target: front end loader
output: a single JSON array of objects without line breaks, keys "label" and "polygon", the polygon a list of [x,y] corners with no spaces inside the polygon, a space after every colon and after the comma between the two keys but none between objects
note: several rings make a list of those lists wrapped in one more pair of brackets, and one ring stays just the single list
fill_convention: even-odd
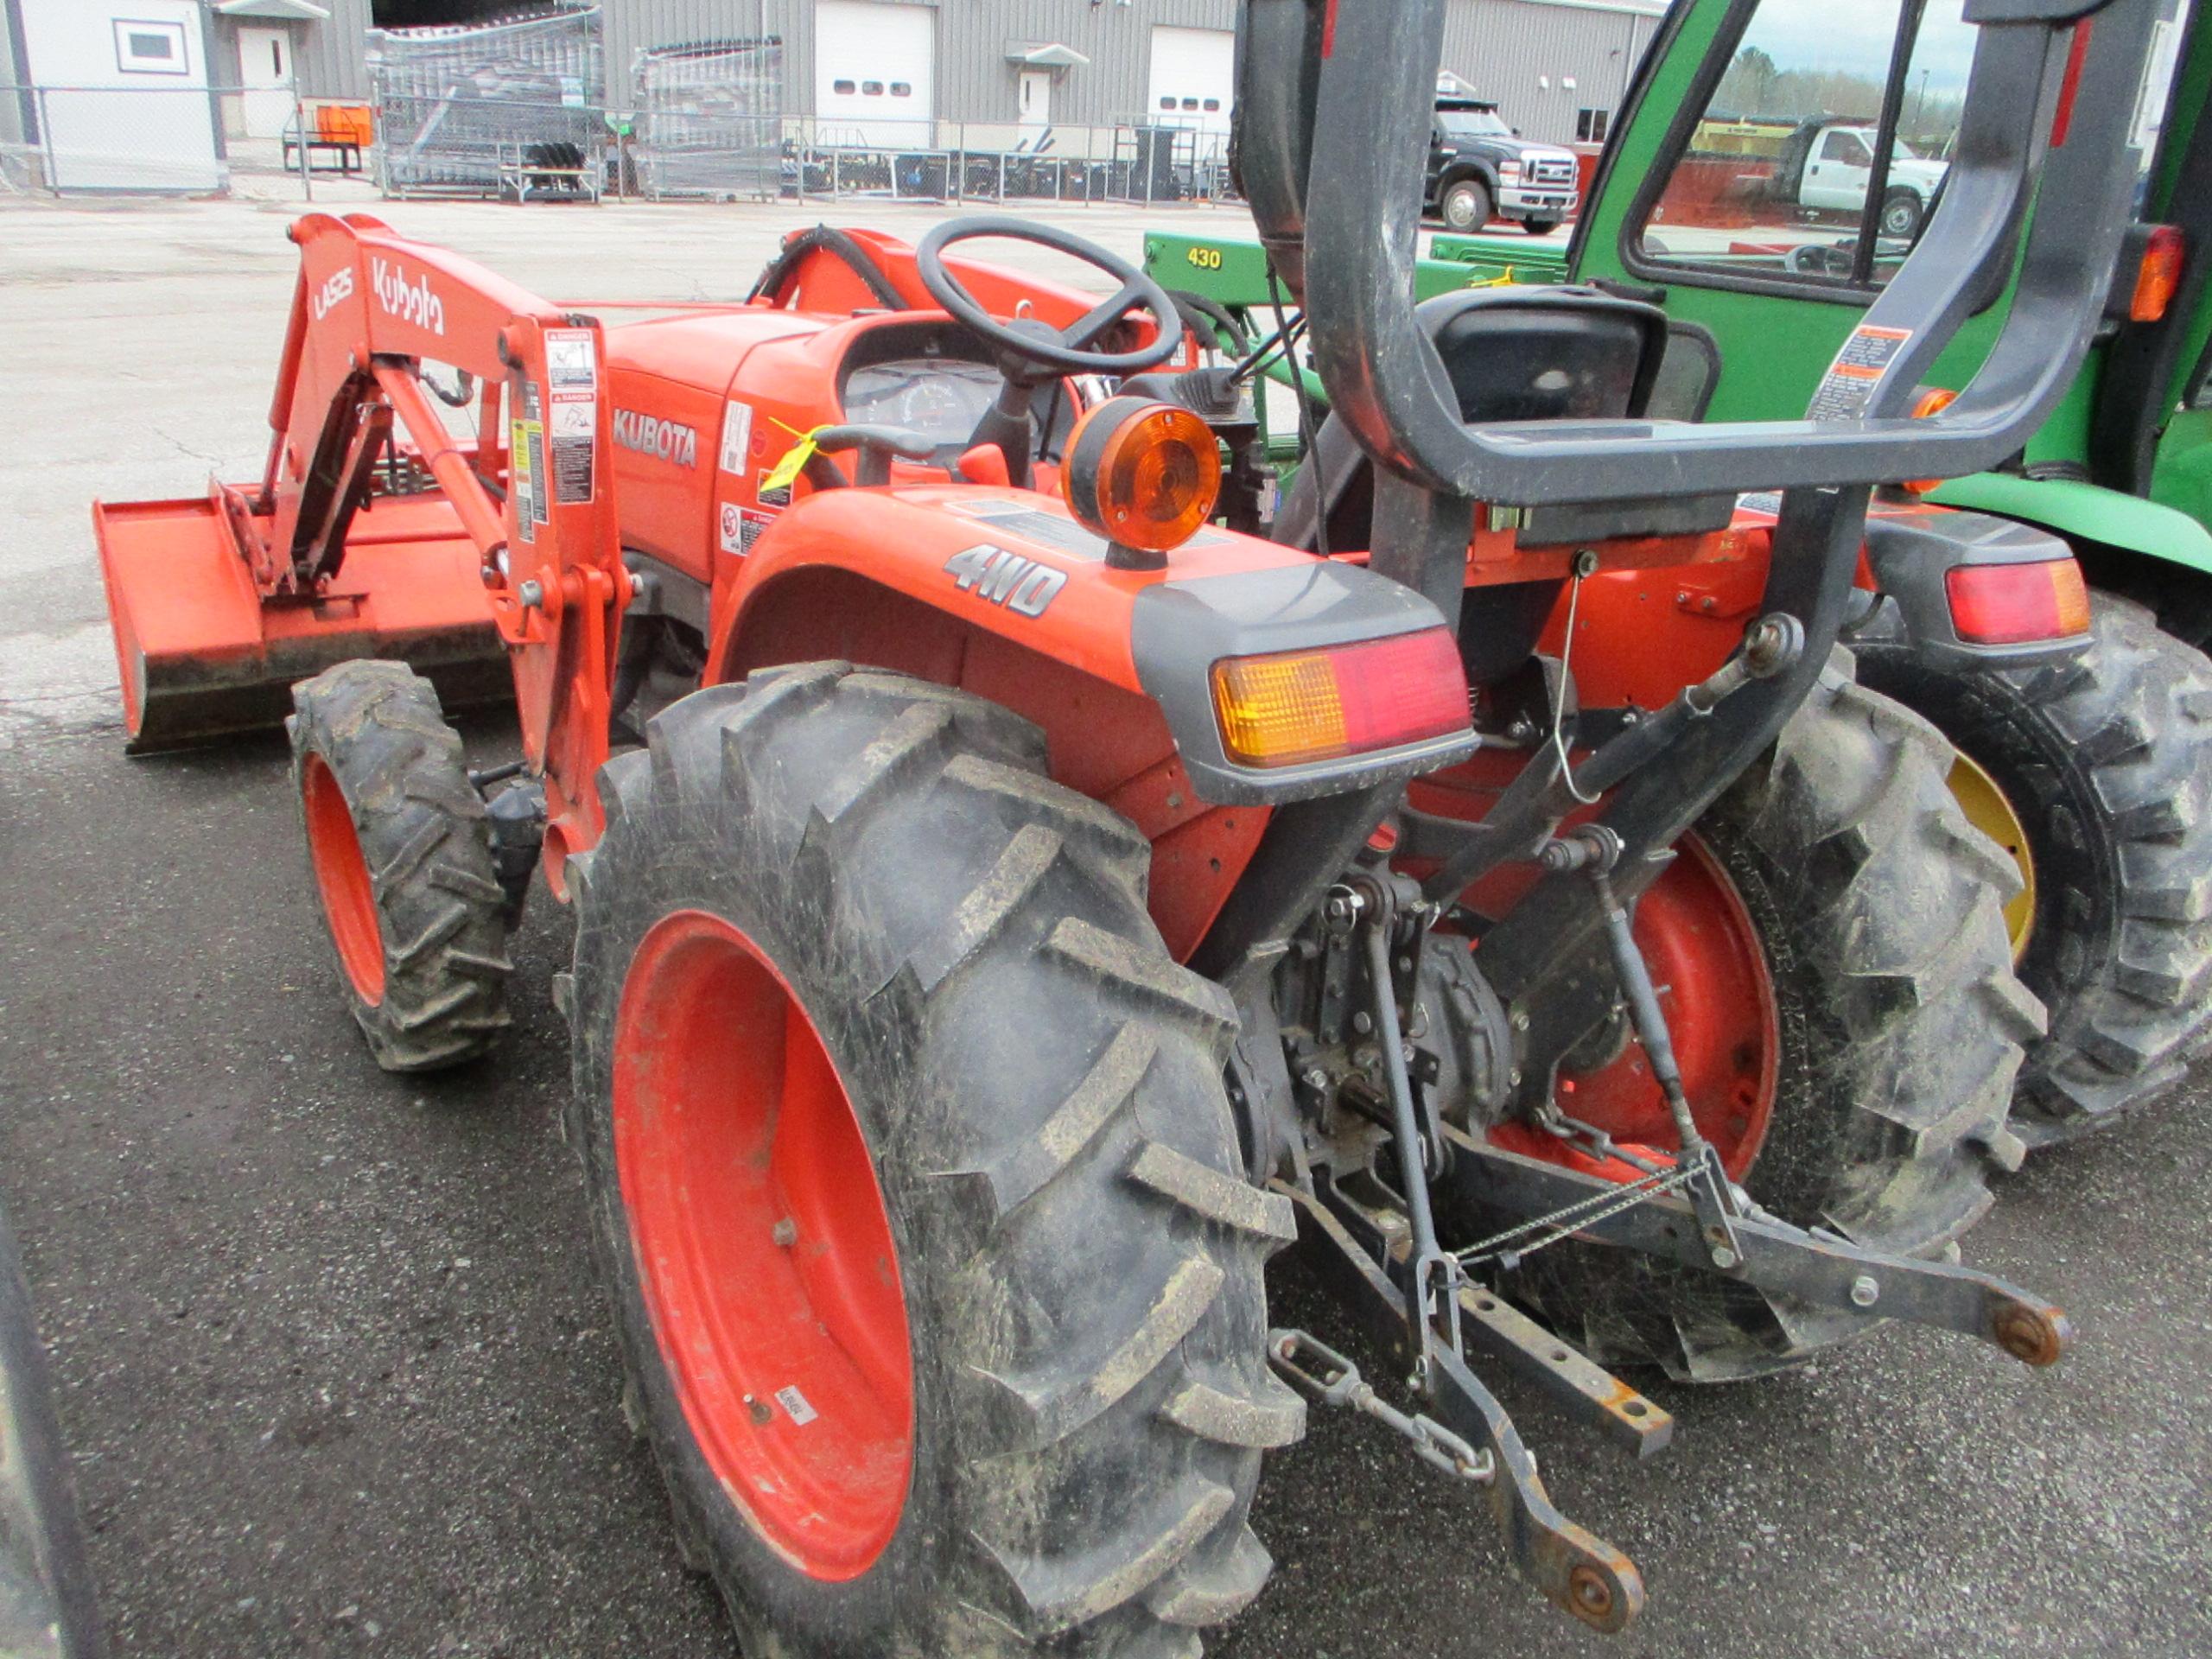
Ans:
[{"label": "front end loader", "polygon": [[[1653,307],[1599,293],[1478,296],[1436,336],[1411,297],[1417,170],[1445,7],[1248,0],[1240,29],[1243,180],[1370,496],[1369,544],[1344,556],[1209,525],[1222,473],[1204,372],[1172,372],[1185,325],[1156,283],[1067,232],[995,217],[948,220],[919,244],[825,230],[795,238],[747,301],[608,327],[357,218],[302,220],[304,321],[279,424],[312,433],[296,473],[336,482],[288,521],[279,483],[236,542],[265,609],[380,544],[467,566],[511,665],[524,759],[502,779],[469,772],[435,690],[403,661],[345,662],[292,688],[296,786],[344,991],[379,1064],[406,1071],[477,1056],[505,1022],[505,931],[537,872],[575,915],[574,957],[555,986],[574,1041],[569,1135],[620,1337],[626,1405],[666,1481],[684,1558],[713,1577],[748,1649],[800,1655],[1194,1655],[1270,1570],[1248,1518],[1264,1453],[1295,1441],[1314,1402],[1367,1414],[1492,1512],[1510,1566],[1584,1624],[1618,1631],[1644,1600],[1634,1565],[1556,1509],[1484,1373],[1516,1372],[1640,1454],[1664,1445],[1672,1422],[1592,1356],[1742,1376],[1902,1318],[2048,1366],[2069,1338],[2059,1309],[1955,1258],[1976,1216],[2033,1002],[2010,976],[1993,888],[1911,861],[1979,842],[1942,792],[1934,736],[1833,662],[1877,479],[1989,466],[2046,415],[2087,346],[2121,216],[2021,232],[2030,189],[2105,203],[2133,162],[2121,112],[2150,54],[2157,0],[1982,0],[1957,181],[1862,327],[1882,361],[1817,419],[1693,426],[1649,416],[1668,330]],[[1685,569],[1755,591],[1718,663],[1586,645],[1575,605],[1608,572]],[[1364,1378],[1328,1333],[1269,1326],[1265,1263],[1294,1243],[1395,1363],[1387,1383]],[[1981,372],[1938,415],[1910,418],[1921,366],[2016,261],[2019,297]],[[1028,281],[957,251],[1011,236],[1090,264],[1110,298]],[[1580,687],[1631,672],[1658,686],[1633,719],[1580,725]],[[421,394],[427,365],[463,370],[474,433],[457,434]],[[639,641],[681,652],[697,688],[654,708]]]}]

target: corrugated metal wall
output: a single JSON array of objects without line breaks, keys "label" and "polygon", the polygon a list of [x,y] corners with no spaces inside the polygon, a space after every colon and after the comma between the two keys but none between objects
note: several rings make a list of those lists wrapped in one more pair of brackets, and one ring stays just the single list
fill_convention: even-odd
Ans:
[{"label": "corrugated metal wall", "polygon": [[[1052,117],[1066,124],[1102,124],[1140,111],[1145,102],[1152,29],[1158,25],[1228,29],[1234,26],[1236,0],[1143,0],[1128,5],[1056,0],[884,0],[885,3],[922,4],[938,13],[936,111],[944,121],[1012,122],[1016,118],[1016,74],[1006,54],[1014,44],[1065,44],[1090,58],[1090,64],[1068,71],[1053,87]],[[1447,22],[1444,65],[1502,104],[1507,118],[1533,139],[1573,140],[1579,108],[1618,109],[1627,76],[1656,27],[1657,16],[1541,0],[1453,0]],[[634,52],[644,46],[774,33],[785,37],[786,112],[806,114],[813,97],[813,25],[811,0],[602,0],[609,101],[624,103]],[[368,92],[360,35],[369,23],[371,0],[321,0],[333,12],[328,22],[300,29],[296,57],[303,91],[308,96],[361,98]]]},{"label": "corrugated metal wall", "polygon": [[1566,143],[1576,139],[1578,113],[1584,107],[1618,112],[1629,79],[1660,22],[1660,16],[1529,0],[1453,0],[1447,18],[1442,66],[1473,86],[1478,96],[1498,99],[1503,118],[1532,140]]},{"label": "corrugated metal wall", "polygon": [[[296,69],[302,93],[306,97],[365,99],[369,91],[362,37],[370,22],[372,0],[317,0],[332,13],[327,22],[294,26]],[[226,72],[235,74],[235,63],[225,66]]]}]

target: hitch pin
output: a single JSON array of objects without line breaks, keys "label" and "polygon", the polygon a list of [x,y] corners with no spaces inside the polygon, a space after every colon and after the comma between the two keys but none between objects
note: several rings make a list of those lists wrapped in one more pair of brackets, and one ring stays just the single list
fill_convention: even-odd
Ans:
[{"label": "hitch pin", "polygon": [[1474,1448],[1465,1440],[1425,1414],[1402,1413],[1381,1398],[1350,1359],[1302,1330],[1277,1329],[1268,1338],[1268,1361],[1285,1381],[1319,1404],[1346,1408],[1370,1416],[1406,1438],[1417,1456],[1449,1476],[1480,1484],[1493,1480],[1497,1468],[1491,1452]]}]

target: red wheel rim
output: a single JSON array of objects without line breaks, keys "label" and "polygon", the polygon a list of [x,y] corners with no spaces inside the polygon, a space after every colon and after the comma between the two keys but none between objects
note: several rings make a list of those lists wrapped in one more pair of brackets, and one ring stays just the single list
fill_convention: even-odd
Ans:
[{"label": "red wheel rim", "polygon": [[[1780,1021],[1773,985],[1757,925],[1732,880],[1708,850],[1693,836],[1679,844],[1679,855],[1637,904],[1633,931],[1661,997],[1694,1120],[1733,1178],[1741,1179],[1756,1160],[1770,1122],[1779,1071]],[[1673,1121],[1640,1043],[1630,1037],[1617,1057],[1584,1071],[1561,1067],[1558,1100],[1566,1115],[1605,1129],[1619,1143],[1673,1152],[1678,1145]],[[1560,1141],[1524,1124],[1508,1124],[1492,1131],[1494,1141],[1530,1155],[1555,1156]],[[1641,1172],[1617,1162],[1601,1172],[1631,1179]]]},{"label": "red wheel rim", "polygon": [[872,1156],[847,1093],[813,1024],[786,982],[743,931],[703,911],[668,915],[649,931],[632,960],[617,1012],[613,1141],[646,1309],[688,1425],[714,1475],[759,1533],[797,1567],[816,1580],[849,1580],[869,1568],[896,1532],[909,1485],[913,1433],[911,1348],[897,1254]]},{"label": "red wheel rim", "polygon": [[372,1006],[380,1003],[385,987],[384,947],[372,884],[351,810],[334,773],[321,755],[310,753],[306,759],[302,789],[310,856],[327,920],[343,969],[359,998]]}]

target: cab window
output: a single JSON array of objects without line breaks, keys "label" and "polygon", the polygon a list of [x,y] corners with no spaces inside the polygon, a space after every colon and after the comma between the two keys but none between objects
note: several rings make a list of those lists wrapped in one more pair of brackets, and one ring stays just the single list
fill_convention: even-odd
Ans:
[{"label": "cab window", "polygon": [[1740,10],[1738,29],[1716,74],[1709,70],[1700,113],[1631,237],[1632,264],[1694,280],[1794,283],[1828,289],[1875,287],[1901,262],[1923,224],[1947,168],[1971,58],[1974,30],[1962,22],[1962,0],[1868,0],[1844,8],[1828,0],[1762,0]]}]

